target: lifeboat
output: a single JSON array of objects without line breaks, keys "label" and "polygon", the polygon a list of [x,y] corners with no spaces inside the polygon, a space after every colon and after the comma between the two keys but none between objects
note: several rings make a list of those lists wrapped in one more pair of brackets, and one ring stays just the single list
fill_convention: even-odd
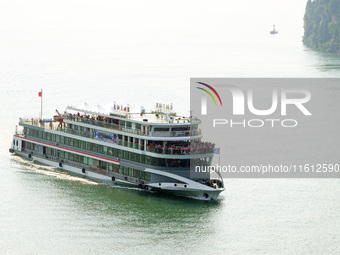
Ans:
[{"label": "lifeboat", "polygon": [[54,115],[53,118],[54,120],[58,122],[63,123],[63,121],[64,117],[58,115]]}]

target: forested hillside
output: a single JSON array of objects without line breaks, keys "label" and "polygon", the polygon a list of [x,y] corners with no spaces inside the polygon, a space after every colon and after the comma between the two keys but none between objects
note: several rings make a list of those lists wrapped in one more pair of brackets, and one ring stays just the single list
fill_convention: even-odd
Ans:
[{"label": "forested hillside", "polygon": [[303,43],[307,46],[317,50],[324,51],[322,52],[340,53],[340,0],[308,0],[304,17],[304,30]]}]

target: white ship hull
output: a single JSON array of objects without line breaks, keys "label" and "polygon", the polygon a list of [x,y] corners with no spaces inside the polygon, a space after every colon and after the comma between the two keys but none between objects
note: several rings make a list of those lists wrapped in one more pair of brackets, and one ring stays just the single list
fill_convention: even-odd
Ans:
[{"label": "white ship hull", "polygon": [[59,162],[52,161],[50,160],[32,155],[30,159],[28,154],[21,151],[14,150],[15,154],[16,154],[29,161],[34,162],[38,162],[50,166],[55,169],[67,171],[82,176],[103,181],[109,185],[112,184],[118,184],[138,187],[150,191],[155,191],[169,194],[178,196],[182,196],[191,198],[203,200],[215,200],[222,191],[224,191],[224,188],[213,188],[183,177],[158,170],[150,169],[147,171],[174,178],[180,181],[185,181],[185,184],[164,182],[156,183],[147,183],[141,187],[139,183],[132,182],[121,179],[115,178],[112,181],[112,177],[102,174],[87,170],[84,174],[84,170],[80,167],[72,166],[67,164],[63,164],[60,166]]}]

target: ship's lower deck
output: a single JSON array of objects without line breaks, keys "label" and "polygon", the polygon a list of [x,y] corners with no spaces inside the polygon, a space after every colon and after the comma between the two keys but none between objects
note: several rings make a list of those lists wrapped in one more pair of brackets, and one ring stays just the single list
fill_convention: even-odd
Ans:
[{"label": "ship's lower deck", "polygon": [[[222,182],[215,182],[220,185],[206,185],[188,178],[174,174],[155,169],[144,169],[145,175],[149,178],[145,179],[138,178],[120,173],[113,172],[101,169],[90,168],[84,164],[64,159],[62,160],[56,157],[49,155],[40,154],[22,149],[20,150],[16,150],[12,147],[11,151],[27,160],[34,162],[38,162],[58,169],[68,171],[75,174],[103,181],[108,184],[118,184],[134,186],[141,189],[150,190],[167,193],[169,194],[207,200],[215,200],[224,189]],[[158,180],[156,182],[151,180]]]}]

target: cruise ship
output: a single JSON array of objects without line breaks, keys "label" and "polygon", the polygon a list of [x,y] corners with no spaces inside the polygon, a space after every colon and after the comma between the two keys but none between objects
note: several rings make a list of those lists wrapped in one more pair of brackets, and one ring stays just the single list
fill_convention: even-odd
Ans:
[{"label": "cruise ship", "polygon": [[214,144],[202,141],[202,135],[199,128],[200,120],[191,116],[187,117],[180,116],[172,112],[172,105],[157,103],[154,111],[146,112],[143,108],[133,113],[128,106],[124,107],[115,104],[108,113],[103,113],[78,107],[68,106],[62,115],[56,110],[57,114],[50,119],[36,119],[20,118],[13,139],[10,152],[20,156],[30,161],[45,164],[57,169],[100,180],[110,184],[132,185],[141,189],[206,200],[215,200],[224,189],[224,183],[221,177],[211,179],[209,173],[193,178],[190,173],[190,165],[210,166],[214,153]]}]

